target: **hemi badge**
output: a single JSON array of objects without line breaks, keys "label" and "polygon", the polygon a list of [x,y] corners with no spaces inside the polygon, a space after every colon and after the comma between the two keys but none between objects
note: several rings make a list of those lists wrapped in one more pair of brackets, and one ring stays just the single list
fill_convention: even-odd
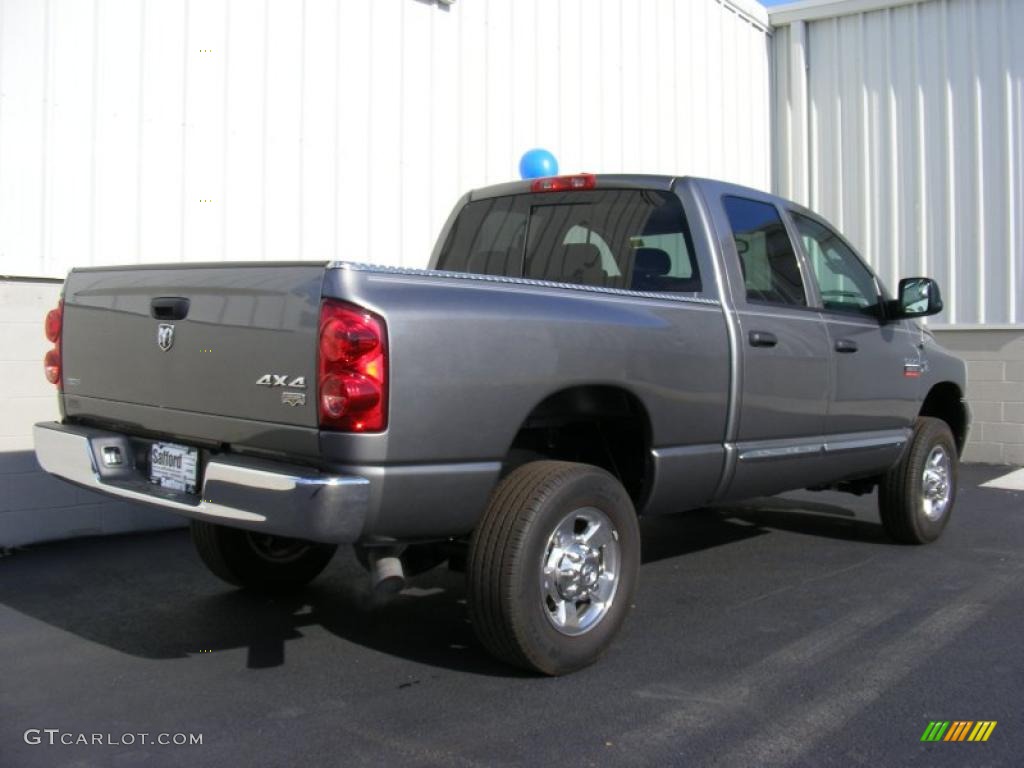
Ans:
[{"label": "hemi badge", "polygon": [[306,396],[304,393],[296,392],[283,392],[281,398],[281,403],[293,407],[300,406],[304,406],[306,401]]},{"label": "hemi badge", "polygon": [[917,363],[908,363],[904,365],[904,377],[911,378],[917,378],[921,376],[924,368],[923,364]]}]

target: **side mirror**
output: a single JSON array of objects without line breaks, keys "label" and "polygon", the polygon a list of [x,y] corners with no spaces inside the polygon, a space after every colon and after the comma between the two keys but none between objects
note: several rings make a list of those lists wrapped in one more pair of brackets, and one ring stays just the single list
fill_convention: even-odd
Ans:
[{"label": "side mirror", "polygon": [[939,286],[935,280],[924,277],[914,277],[900,280],[898,290],[898,298],[895,304],[895,313],[898,318],[910,318],[934,315],[942,311],[943,303]]}]

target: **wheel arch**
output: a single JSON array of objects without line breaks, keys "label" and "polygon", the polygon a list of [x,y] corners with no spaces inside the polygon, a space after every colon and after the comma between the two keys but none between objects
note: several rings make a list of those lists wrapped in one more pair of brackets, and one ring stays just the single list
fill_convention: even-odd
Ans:
[{"label": "wheel arch", "polygon": [[530,460],[551,459],[582,462],[601,467],[619,479],[629,494],[636,508],[640,509],[651,487],[653,478],[652,441],[652,426],[647,408],[635,393],[622,386],[605,384],[588,384],[570,386],[549,394],[534,406],[522,422],[510,444],[503,461],[502,477]]},{"label": "wheel arch", "polygon": [[958,450],[958,454],[962,455],[969,428],[969,413],[968,408],[964,400],[962,391],[956,383],[948,381],[943,381],[932,386],[924,400],[918,415],[941,419],[948,424],[953,435]]}]

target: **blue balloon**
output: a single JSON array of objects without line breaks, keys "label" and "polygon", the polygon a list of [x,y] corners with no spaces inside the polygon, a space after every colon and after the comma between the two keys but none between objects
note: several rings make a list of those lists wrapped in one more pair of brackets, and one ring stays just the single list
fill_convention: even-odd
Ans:
[{"label": "blue balloon", "polygon": [[526,179],[554,176],[558,174],[558,164],[556,158],[550,151],[540,148],[535,148],[529,150],[522,155],[519,166],[521,178]]}]

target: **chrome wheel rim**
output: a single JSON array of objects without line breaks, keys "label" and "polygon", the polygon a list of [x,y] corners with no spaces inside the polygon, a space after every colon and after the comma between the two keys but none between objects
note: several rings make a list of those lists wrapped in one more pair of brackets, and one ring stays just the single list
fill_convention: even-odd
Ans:
[{"label": "chrome wheel rim", "polygon": [[284,537],[265,534],[247,533],[246,538],[252,550],[262,558],[268,561],[279,563],[285,563],[293,561],[305,554],[310,545],[306,541]]},{"label": "chrome wheel rim", "polygon": [[922,505],[925,516],[930,520],[938,520],[944,515],[949,505],[952,493],[952,463],[950,455],[944,446],[939,445],[932,448],[927,457],[922,475]]},{"label": "chrome wheel rim", "polygon": [[591,506],[575,510],[564,517],[551,534],[541,560],[541,587],[542,609],[552,626],[560,633],[571,636],[581,635],[593,629],[610,611],[617,593],[621,556],[617,530],[604,512]]}]

